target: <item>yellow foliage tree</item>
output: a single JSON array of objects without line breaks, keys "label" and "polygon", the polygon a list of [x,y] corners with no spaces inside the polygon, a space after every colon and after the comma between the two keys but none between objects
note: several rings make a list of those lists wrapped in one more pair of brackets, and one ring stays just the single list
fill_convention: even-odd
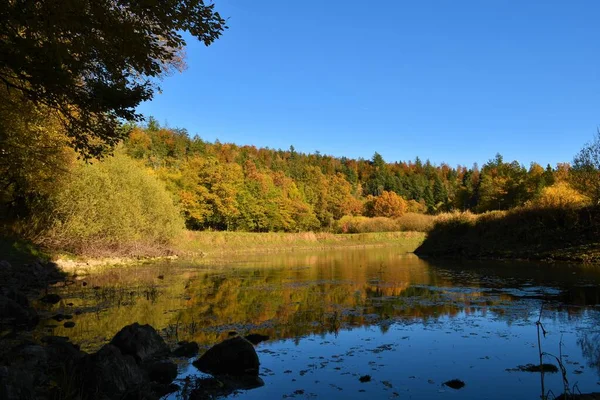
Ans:
[{"label": "yellow foliage tree", "polygon": [[590,199],[571,187],[566,181],[560,181],[553,185],[545,188],[544,188],[539,197],[531,202],[530,205],[535,207],[552,208],[558,208],[570,206],[583,205],[589,203]]}]

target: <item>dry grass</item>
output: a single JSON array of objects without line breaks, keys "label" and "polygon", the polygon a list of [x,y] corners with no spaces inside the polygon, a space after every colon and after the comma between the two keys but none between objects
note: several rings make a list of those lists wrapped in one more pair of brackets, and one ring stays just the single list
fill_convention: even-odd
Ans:
[{"label": "dry grass", "polygon": [[434,224],[438,217],[430,215],[415,213],[406,213],[397,219],[398,222],[402,231],[428,232],[432,229]]},{"label": "dry grass", "polygon": [[413,213],[406,213],[397,218],[353,216],[344,216],[335,224],[334,231],[337,233],[363,233],[386,232],[398,232],[402,231],[407,232],[411,231],[418,232],[428,232],[433,226],[436,217],[429,215]]},{"label": "dry grass", "polygon": [[260,233],[204,231],[200,232],[187,231],[182,242],[178,246],[182,254],[191,256],[203,253],[209,255],[217,253],[275,252],[303,249],[317,249],[362,246],[405,245],[408,251],[414,250],[424,239],[424,234],[416,232],[388,232],[349,234],[343,235],[323,232],[281,233]]}]

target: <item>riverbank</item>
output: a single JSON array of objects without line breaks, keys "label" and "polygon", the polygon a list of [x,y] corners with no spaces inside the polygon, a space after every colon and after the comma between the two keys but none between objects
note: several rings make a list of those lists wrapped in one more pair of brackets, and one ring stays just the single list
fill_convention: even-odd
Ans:
[{"label": "riverbank", "polygon": [[123,249],[96,249],[88,253],[72,254],[49,249],[42,249],[30,243],[11,239],[0,240],[0,247],[3,251],[4,259],[16,265],[41,259],[45,261],[53,261],[61,271],[70,274],[85,274],[115,266],[126,266],[162,260],[189,259],[208,263],[221,261],[232,255],[275,253],[360,247],[375,247],[396,246],[407,252],[413,252],[425,239],[426,234],[421,232],[387,232],[343,234],[305,232],[299,233],[262,233],[203,231],[186,231],[172,244],[159,249],[154,248],[147,252],[145,246]]},{"label": "riverbank", "polygon": [[179,244],[179,254],[186,256],[195,256],[200,252],[206,257],[215,257],[226,254],[262,253],[296,251],[315,249],[327,249],[369,246],[387,246],[391,245],[405,247],[408,252],[414,251],[424,240],[426,234],[421,232],[383,232],[348,234],[337,234],[321,232],[281,233],[274,232],[264,233],[230,232],[186,231],[183,242]]},{"label": "riverbank", "polygon": [[458,213],[438,219],[424,241],[415,251],[418,256],[437,258],[456,258],[479,259],[493,258],[502,259],[522,259],[587,263],[600,263],[600,207],[594,206],[585,207],[533,208],[525,207],[508,211],[499,211],[476,215],[468,213]]}]

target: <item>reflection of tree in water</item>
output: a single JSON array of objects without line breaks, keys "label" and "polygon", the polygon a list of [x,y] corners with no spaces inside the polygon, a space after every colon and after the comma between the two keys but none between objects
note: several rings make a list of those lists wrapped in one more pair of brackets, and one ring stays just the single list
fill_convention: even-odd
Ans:
[{"label": "reflection of tree in water", "polygon": [[[451,318],[464,313],[492,313],[496,319],[511,323],[525,319],[539,312],[539,304],[545,296],[543,281],[535,290],[522,290],[516,269],[506,270],[507,266],[475,268],[437,268],[414,256],[399,255],[392,250],[374,249],[365,251],[341,251],[308,256],[287,254],[280,260],[272,255],[263,264],[252,262],[247,266],[200,270],[193,268],[131,269],[89,277],[87,287],[68,288],[62,294],[66,301],[73,301],[79,307],[92,307],[101,302],[102,315],[87,313],[78,316],[77,325],[82,329],[66,331],[60,326],[52,333],[69,336],[79,343],[97,343],[99,338],[112,336],[123,326],[132,322],[149,323],[159,329],[175,333],[176,340],[194,340],[200,343],[213,343],[231,330],[242,331],[256,330],[273,338],[294,338],[310,334],[325,334],[345,328],[377,324],[384,330],[395,321],[431,321],[443,317]],[[586,305],[597,304],[600,292],[595,286],[573,287],[565,284],[560,293],[553,294],[554,303],[547,308],[549,318],[578,317]],[[127,293],[126,302],[118,301],[114,304],[96,296],[102,293]],[[566,278],[561,271],[554,271],[549,287],[558,278],[574,279],[570,269]],[[524,269],[524,283],[539,282],[532,277],[537,272]],[[152,299],[141,295],[152,289],[161,295]],[[88,288],[99,286],[97,292]]]},{"label": "reflection of tree in water", "polygon": [[581,348],[583,356],[587,359],[588,363],[588,367],[595,368],[598,374],[600,375],[600,331],[584,331],[580,333],[577,343]]}]

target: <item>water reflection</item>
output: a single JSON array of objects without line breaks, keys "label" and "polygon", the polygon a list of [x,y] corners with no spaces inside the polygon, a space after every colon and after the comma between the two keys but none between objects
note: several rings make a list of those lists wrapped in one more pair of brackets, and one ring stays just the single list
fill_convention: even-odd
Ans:
[{"label": "water reflection", "polygon": [[[504,370],[536,361],[535,322],[544,302],[543,324],[552,332],[544,342],[544,350],[559,355],[562,346],[568,368],[580,384],[594,385],[600,373],[600,353],[597,306],[600,302],[600,269],[596,267],[510,262],[464,262],[424,260],[395,248],[377,248],[246,257],[210,264],[192,265],[179,262],[110,270],[56,289],[64,299],[48,312],[73,315],[76,326],[70,330],[51,318],[42,322],[36,333],[40,337],[49,333],[68,336],[86,351],[96,350],[124,326],[133,322],[148,323],[160,330],[170,341],[192,340],[207,347],[227,337],[230,331],[263,333],[272,339],[261,346],[265,387],[246,394],[260,398],[285,395],[297,381],[309,385],[308,375],[274,375],[277,367],[307,373],[307,365],[326,365],[318,372],[332,378],[328,390],[312,388],[318,395],[335,397],[341,387],[353,388],[359,393],[364,390],[354,374],[370,372],[365,365],[382,375],[379,395],[399,393],[386,384],[395,379],[420,398],[436,398],[440,389],[430,383],[458,377],[470,378],[467,388],[460,391],[462,398],[481,398],[490,385],[499,383],[514,398],[539,397],[539,376],[515,375]],[[560,377],[549,377],[548,387],[561,388]],[[329,358],[315,363],[315,354],[329,353]],[[592,377],[583,367],[586,363],[594,372]],[[378,346],[390,353],[383,359]],[[393,378],[399,370],[406,376]],[[344,358],[338,353],[344,348]]]},{"label": "water reflection", "polygon": [[221,266],[189,265],[182,263],[153,265],[109,271],[77,283],[58,290],[64,298],[59,312],[78,314],[75,328],[67,329],[51,321],[43,322],[40,332],[66,335],[89,350],[95,349],[125,325],[133,322],[148,323],[164,331],[174,340],[195,340],[202,344],[211,344],[226,335],[228,330],[258,331],[277,339],[294,338],[312,334],[336,332],[343,328],[379,324],[385,328],[386,322],[400,319],[413,320],[434,320],[442,317],[474,312],[489,313],[510,323],[537,314],[541,300],[549,302],[549,310],[565,309],[568,315],[581,313],[583,306],[598,304],[600,297],[600,270],[591,267],[490,262],[466,263],[427,261],[391,248],[380,248],[251,257],[231,260]]}]

